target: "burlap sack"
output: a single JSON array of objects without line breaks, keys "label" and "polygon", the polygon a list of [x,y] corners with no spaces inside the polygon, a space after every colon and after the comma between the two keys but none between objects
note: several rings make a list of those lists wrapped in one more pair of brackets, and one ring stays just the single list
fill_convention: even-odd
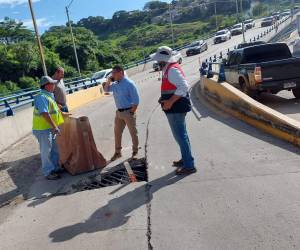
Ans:
[{"label": "burlap sack", "polygon": [[60,156],[60,162],[68,172],[74,175],[91,171],[96,169],[100,169],[105,167],[107,162],[100,152],[98,152],[94,139],[89,121],[87,117],[73,118],[75,117],[65,117],[65,123],[61,127],[61,135],[57,136],[57,140],[59,148]]}]

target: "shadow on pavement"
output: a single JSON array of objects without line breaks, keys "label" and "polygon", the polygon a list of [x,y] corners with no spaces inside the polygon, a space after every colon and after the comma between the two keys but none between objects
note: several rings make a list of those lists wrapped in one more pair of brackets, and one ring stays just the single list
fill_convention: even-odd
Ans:
[{"label": "shadow on pavement", "polygon": [[[39,155],[34,155],[29,157],[19,160],[11,162],[4,162],[0,164],[0,171],[7,172],[9,178],[6,180],[5,176],[1,181],[1,183],[4,187],[4,190],[1,190],[2,194],[0,196],[0,207],[10,201],[14,199],[18,196],[22,195],[24,199],[28,199],[29,191],[37,176],[40,168],[40,159]],[[7,192],[5,192],[5,188],[7,188]]]},{"label": "shadow on pavement", "polygon": [[116,228],[121,226],[127,223],[130,218],[130,213],[136,209],[140,207],[149,203],[152,199],[154,193],[167,186],[175,183],[184,178],[184,177],[175,176],[174,172],[154,180],[125,194],[111,200],[104,206],[95,211],[86,221],[71,225],[58,229],[53,232],[49,234],[49,236],[53,242],[62,242],[67,241],[81,234],[86,233],[94,233],[100,231],[104,231]]},{"label": "shadow on pavement", "polygon": [[[204,96],[200,96],[200,101],[196,92],[199,85],[194,85],[191,92],[191,99],[194,107],[199,113],[204,118],[208,116],[231,127],[232,128],[256,138],[271,144],[289,151],[296,154],[300,154],[300,149],[297,147],[289,143],[272,136],[272,135],[267,134],[260,130],[244,122],[237,119],[237,118],[230,116],[228,119],[210,110],[209,107],[211,104],[207,103]],[[224,111],[219,111],[222,112]]]}]

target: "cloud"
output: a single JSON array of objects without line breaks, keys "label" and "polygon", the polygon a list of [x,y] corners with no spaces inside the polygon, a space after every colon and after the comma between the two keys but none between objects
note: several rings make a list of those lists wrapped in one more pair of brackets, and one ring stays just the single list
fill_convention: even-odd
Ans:
[{"label": "cloud", "polygon": [[[40,28],[45,28],[50,26],[51,24],[52,26],[52,22],[49,21],[45,18],[38,18],[40,19],[36,19],[37,26]],[[27,20],[22,20],[24,26],[29,27],[27,28],[33,29],[33,24],[32,19],[25,19]]]},{"label": "cloud", "polygon": [[[28,0],[0,0],[0,5],[7,5],[14,6],[23,4],[28,3]],[[34,2],[41,1],[39,0],[31,0]]]}]

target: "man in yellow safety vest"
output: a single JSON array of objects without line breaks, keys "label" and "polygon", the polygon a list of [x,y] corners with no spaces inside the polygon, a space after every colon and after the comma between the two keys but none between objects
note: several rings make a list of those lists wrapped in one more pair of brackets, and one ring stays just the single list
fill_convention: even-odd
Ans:
[{"label": "man in yellow safety vest", "polygon": [[33,123],[33,128],[32,128],[34,136],[36,137],[39,143],[41,156],[42,166],[42,170],[45,177],[49,180],[56,180],[60,178],[59,154],[58,147],[56,141],[56,136],[60,134],[60,130],[59,126],[64,123],[64,120],[61,112],[56,102],[55,103],[53,92],[55,88],[56,81],[51,78],[47,76],[43,76],[40,81],[41,92],[35,98],[34,102]]}]

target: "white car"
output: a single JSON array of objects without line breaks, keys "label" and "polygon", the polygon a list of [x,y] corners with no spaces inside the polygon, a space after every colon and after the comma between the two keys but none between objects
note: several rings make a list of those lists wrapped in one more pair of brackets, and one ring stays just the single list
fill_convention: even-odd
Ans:
[{"label": "white car", "polygon": [[94,73],[92,77],[91,76],[92,81],[94,81],[98,83],[103,84],[109,76],[111,74],[112,70],[113,69],[107,69]]},{"label": "white car", "polygon": [[231,39],[231,32],[227,29],[223,29],[225,30],[218,31],[215,35],[213,40],[214,42],[214,44],[216,44],[220,43],[225,42]]},{"label": "white car", "polygon": [[255,27],[255,23],[253,19],[249,19],[244,21],[244,25],[246,30],[251,29]]},{"label": "white car", "polygon": [[[231,29],[230,31],[232,36],[239,35],[243,33],[243,24],[239,23],[239,24],[234,25]],[[245,27],[244,30],[245,32]]]}]

